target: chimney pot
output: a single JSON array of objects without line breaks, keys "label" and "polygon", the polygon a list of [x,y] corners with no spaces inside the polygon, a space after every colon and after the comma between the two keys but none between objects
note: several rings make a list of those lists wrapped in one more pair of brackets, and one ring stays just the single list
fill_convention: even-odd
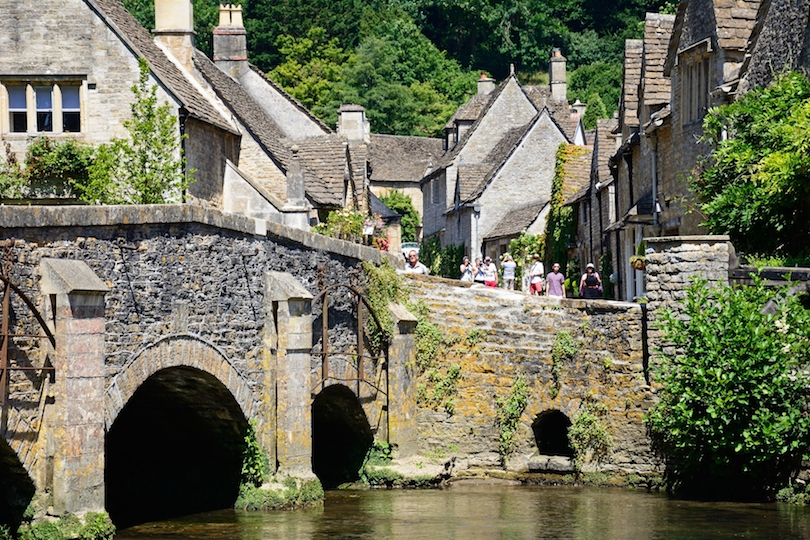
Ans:
[{"label": "chimney pot", "polygon": [[478,90],[478,95],[485,95],[491,93],[495,88],[495,83],[494,79],[490,78],[483,72],[477,82]]},{"label": "chimney pot", "polygon": [[247,56],[246,41],[246,32],[243,25],[242,6],[229,3],[219,5],[219,25],[213,31],[213,61],[224,71],[237,79],[242,70],[246,69]]}]

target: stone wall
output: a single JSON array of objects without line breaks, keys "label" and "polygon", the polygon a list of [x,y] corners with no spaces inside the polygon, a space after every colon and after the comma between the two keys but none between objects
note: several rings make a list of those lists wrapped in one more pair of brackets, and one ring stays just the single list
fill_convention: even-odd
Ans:
[{"label": "stone wall", "polygon": [[[642,307],[637,304],[533,297],[501,290],[456,286],[456,282],[427,277],[412,277],[413,299],[424,301],[430,308],[430,320],[439,326],[445,335],[458,342],[438,361],[445,366],[456,362],[461,365],[461,377],[453,413],[420,405],[418,416],[420,451],[427,456],[439,453],[455,455],[459,469],[484,470],[502,470],[498,452],[499,432],[496,422],[496,398],[508,394],[518,374],[526,377],[530,391],[528,406],[521,416],[513,452],[506,461],[507,469],[518,474],[543,469],[533,427],[538,418],[550,411],[560,411],[571,421],[588,394],[608,409],[604,420],[613,438],[613,452],[601,469],[622,474],[654,472],[657,468],[641,417],[654,401],[644,372],[643,317]],[[562,364],[559,389],[555,396],[551,351],[555,337],[562,331],[568,331],[580,345],[573,361]],[[596,464],[588,463],[585,470],[598,469]],[[420,384],[431,385],[422,377]]]}]

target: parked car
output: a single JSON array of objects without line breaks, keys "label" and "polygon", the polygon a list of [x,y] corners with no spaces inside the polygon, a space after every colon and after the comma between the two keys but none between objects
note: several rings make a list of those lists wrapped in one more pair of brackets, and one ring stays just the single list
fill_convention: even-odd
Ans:
[{"label": "parked car", "polygon": [[419,254],[419,244],[415,242],[406,242],[401,244],[402,254],[406,260],[410,251],[415,250]]}]

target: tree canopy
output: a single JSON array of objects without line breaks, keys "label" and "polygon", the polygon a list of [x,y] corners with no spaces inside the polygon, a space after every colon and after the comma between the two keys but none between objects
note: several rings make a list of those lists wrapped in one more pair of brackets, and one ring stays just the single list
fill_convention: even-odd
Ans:
[{"label": "tree canopy", "polygon": [[806,203],[810,194],[810,83],[802,74],[790,73],[780,77],[769,87],[751,91],[732,104],[710,110],[704,120],[704,139],[712,145],[712,150],[692,177],[692,184],[701,201],[701,209],[706,216],[706,225],[712,233],[730,235],[736,247],[745,253],[797,255],[807,251],[807,239],[810,234],[810,208]]}]

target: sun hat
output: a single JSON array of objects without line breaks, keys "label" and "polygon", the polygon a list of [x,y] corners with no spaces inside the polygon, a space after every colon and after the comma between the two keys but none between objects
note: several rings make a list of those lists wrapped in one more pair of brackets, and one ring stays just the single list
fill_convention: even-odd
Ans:
[{"label": "sun hat", "polygon": [[591,268],[595,269],[595,267],[593,263],[589,263],[586,266],[586,270],[587,268]]}]

